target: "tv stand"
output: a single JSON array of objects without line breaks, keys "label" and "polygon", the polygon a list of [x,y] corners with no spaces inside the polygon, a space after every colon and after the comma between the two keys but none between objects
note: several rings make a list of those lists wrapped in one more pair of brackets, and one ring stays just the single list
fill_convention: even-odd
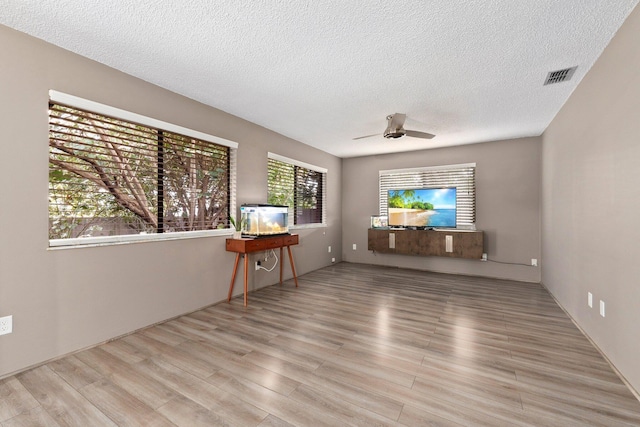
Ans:
[{"label": "tv stand", "polygon": [[399,229],[368,229],[368,249],[372,251],[382,253],[423,256],[435,256],[472,259],[482,259],[484,245],[483,232],[468,230],[421,230]]}]

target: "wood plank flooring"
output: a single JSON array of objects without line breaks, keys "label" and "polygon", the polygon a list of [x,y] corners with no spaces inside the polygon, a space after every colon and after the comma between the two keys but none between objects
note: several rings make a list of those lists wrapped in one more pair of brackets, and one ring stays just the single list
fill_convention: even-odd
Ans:
[{"label": "wood plank flooring", "polygon": [[0,381],[0,423],[1,427],[30,426],[529,426],[640,426],[640,403],[541,285],[342,263],[301,276],[299,289],[290,282],[253,292],[245,309],[240,298],[208,308],[15,375]]}]

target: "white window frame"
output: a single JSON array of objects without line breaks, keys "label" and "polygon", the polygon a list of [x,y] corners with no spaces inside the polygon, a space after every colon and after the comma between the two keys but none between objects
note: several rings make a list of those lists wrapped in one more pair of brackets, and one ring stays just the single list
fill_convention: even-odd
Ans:
[{"label": "white window frame", "polygon": [[464,169],[473,169],[473,183],[469,185],[473,188],[473,204],[471,208],[472,222],[466,221],[459,221],[456,228],[466,230],[476,230],[476,200],[477,194],[475,180],[476,163],[466,163],[464,164],[443,165],[412,168],[396,169],[379,171],[379,214],[384,216],[387,215],[387,192],[391,189],[417,189],[419,188],[445,186],[455,187],[454,182],[440,181],[436,184],[430,185],[422,176],[435,172],[446,172]]},{"label": "white window frame", "polygon": [[[61,92],[49,90],[49,98],[51,102],[57,103],[111,117],[180,134],[202,140],[229,147],[229,185],[230,199],[228,211],[232,215],[236,210],[236,189],[237,155],[238,143],[233,141],[222,138],[142,115]],[[49,239],[49,249],[61,249],[79,247],[97,246],[150,241],[170,240],[216,236],[233,235],[233,228],[223,228],[225,229],[188,231],[180,232],[124,235],[74,238],[62,239]]]},{"label": "white window frame", "polygon": [[268,152],[268,159],[271,159],[297,166],[318,172],[323,174],[322,197],[322,223],[300,224],[294,224],[293,211],[293,207],[290,207],[288,216],[289,226],[288,224],[289,229],[297,229],[316,228],[327,227],[327,181],[328,169],[326,168],[314,165],[301,161],[289,158],[272,152]]}]

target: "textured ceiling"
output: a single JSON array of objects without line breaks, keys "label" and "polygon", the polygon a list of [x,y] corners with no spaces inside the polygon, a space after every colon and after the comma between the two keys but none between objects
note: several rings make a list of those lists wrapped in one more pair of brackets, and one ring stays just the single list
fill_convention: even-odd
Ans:
[{"label": "textured ceiling", "polygon": [[[341,157],[347,157],[448,146],[541,134],[639,0],[468,0],[410,1],[183,0],[179,2],[168,0],[3,0],[0,15],[1,23],[196,100],[238,116],[292,138]],[[405,128],[437,134],[431,141],[405,137],[391,141],[379,136],[353,141],[354,137],[383,132],[388,114],[397,112],[407,113]],[[547,72],[577,65],[578,69],[570,81],[543,87]]]}]

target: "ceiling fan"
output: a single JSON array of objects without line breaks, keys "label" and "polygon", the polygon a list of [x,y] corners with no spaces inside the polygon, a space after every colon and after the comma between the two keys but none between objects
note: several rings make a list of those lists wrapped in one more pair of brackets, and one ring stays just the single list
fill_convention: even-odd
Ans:
[{"label": "ceiling fan", "polygon": [[[400,113],[397,113],[387,116],[388,124],[382,135],[388,139],[396,139],[406,135],[411,137],[427,139],[431,139],[435,137],[435,135],[429,133],[411,130],[405,130],[403,126],[406,118],[406,114]],[[356,140],[376,136],[380,134],[376,134],[352,138]]]}]

